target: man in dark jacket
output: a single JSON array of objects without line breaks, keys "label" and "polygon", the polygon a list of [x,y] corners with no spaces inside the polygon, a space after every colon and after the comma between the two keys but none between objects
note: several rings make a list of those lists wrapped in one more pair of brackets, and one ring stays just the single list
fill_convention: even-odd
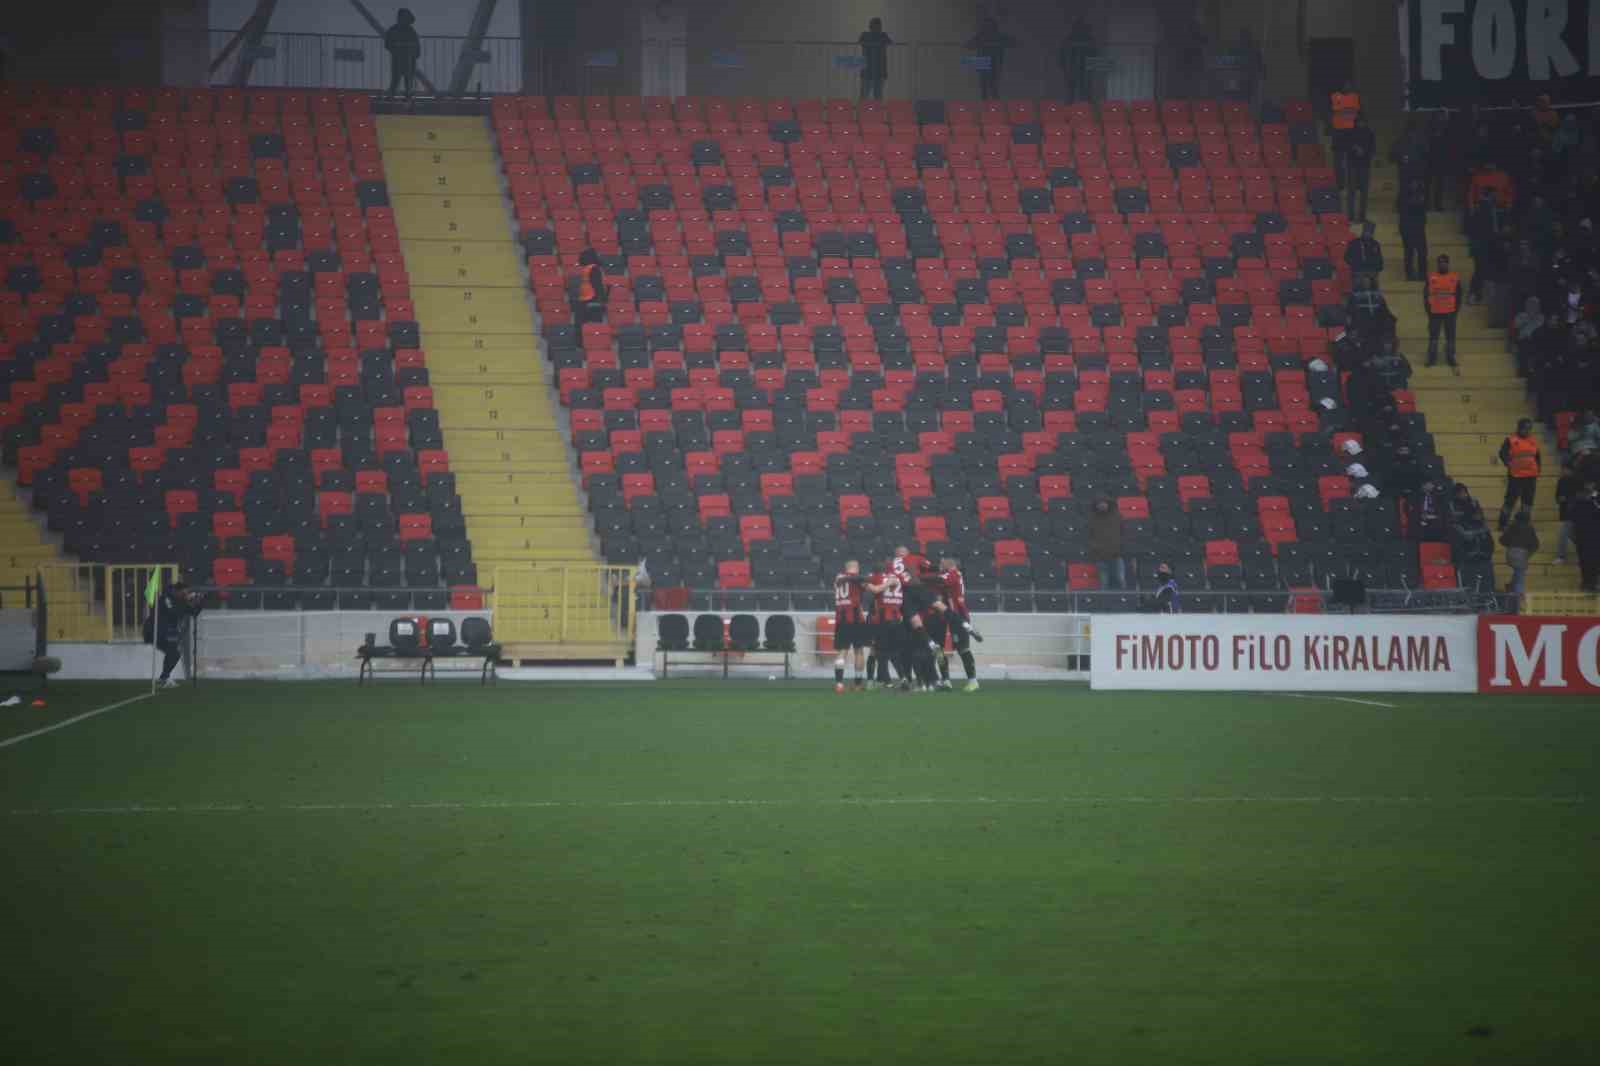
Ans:
[{"label": "man in dark jacket", "polygon": [[1428,208],[1427,192],[1423,180],[1417,179],[1410,182],[1401,195],[1399,215],[1399,230],[1403,245],[1405,275],[1408,281],[1421,281],[1427,270],[1427,241],[1426,228]]},{"label": "man in dark jacket", "polygon": [[1065,100],[1069,103],[1089,100],[1091,96],[1088,62],[1095,54],[1095,45],[1092,31],[1085,20],[1079,16],[1074,22],[1058,53],[1058,61],[1064,76],[1066,93]]},{"label": "man in dark jacket", "polygon": [[860,35],[858,42],[861,48],[863,61],[861,76],[860,99],[882,100],[883,86],[887,76],[888,47],[894,42],[883,29],[882,18],[870,19],[868,29]]},{"label": "man in dark jacket", "polygon": [[1499,206],[1493,189],[1484,189],[1468,220],[1469,254],[1473,257],[1474,269],[1468,288],[1469,299],[1475,303],[1481,302],[1483,295],[1483,285],[1486,278],[1486,264],[1493,251],[1493,245],[1499,239],[1507,212]]},{"label": "man in dark jacket", "polygon": [[1345,151],[1347,163],[1348,199],[1348,216],[1353,221],[1366,221],[1371,168],[1376,151],[1375,137],[1363,114],[1357,114],[1353,128],[1347,132],[1345,139]]},{"label": "man in dark jacket", "polygon": [[1562,473],[1555,490],[1555,496],[1558,508],[1558,535],[1553,560],[1557,564],[1565,564],[1567,560],[1567,549],[1569,542],[1573,541],[1572,503],[1582,490],[1582,480],[1575,471],[1572,460],[1563,460]]},{"label": "man in dark jacket", "polygon": [[403,82],[406,96],[408,103],[414,97],[417,66],[421,48],[419,36],[414,28],[415,16],[408,8],[402,8],[397,12],[396,21],[384,34],[384,45],[390,56],[391,66],[391,77],[387,95],[392,98],[397,95]]},{"label": "man in dark jacket", "polygon": [[1571,502],[1569,506],[1581,573],[1581,589],[1587,592],[1600,592],[1600,498],[1597,494],[1595,482],[1587,482],[1583,489]]},{"label": "man in dark jacket", "polygon": [[998,87],[1007,50],[1018,43],[1015,39],[1001,30],[998,21],[992,17],[986,17],[982,23],[979,32],[967,42],[966,47],[987,61],[987,66],[980,70],[980,94],[982,99],[998,99],[1000,94]]},{"label": "man in dark jacket", "polygon": [[1344,255],[1345,262],[1353,274],[1359,276],[1376,277],[1382,273],[1384,261],[1380,242],[1375,238],[1375,227],[1373,223],[1367,222],[1362,225],[1361,235],[1348,242]]},{"label": "man in dark jacket", "polygon": [[1150,606],[1151,610],[1156,613],[1178,613],[1180,609],[1180,596],[1179,589],[1170,565],[1164,562],[1158,565],[1156,573],[1157,587]]},{"label": "man in dark jacket", "polygon": [[183,581],[175,581],[160,594],[155,613],[154,642],[163,653],[163,663],[158,684],[165,688],[177,687],[178,683],[171,675],[180,661],[186,620],[199,614],[201,598],[199,594],[191,592]]},{"label": "man in dark jacket", "polygon": [[1087,520],[1085,553],[1088,560],[1095,564],[1099,573],[1099,582],[1102,589],[1122,589],[1126,587],[1126,571],[1121,545],[1122,532],[1120,515],[1108,499],[1103,498],[1096,501]]}]

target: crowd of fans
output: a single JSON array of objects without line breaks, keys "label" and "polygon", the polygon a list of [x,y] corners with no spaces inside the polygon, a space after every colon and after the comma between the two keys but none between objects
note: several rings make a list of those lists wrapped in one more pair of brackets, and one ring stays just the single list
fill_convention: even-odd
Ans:
[{"label": "crowd of fans", "polygon": [[[1563,473],[1556,492],[1561,518],[1554,559],[1565,563],[1570,546],[1577,549],[1582,589],[1595,592],[1600,579],[1600,415],[1600,236],[1600,109],[1557,109],[1543,96],[1532,109],[1441,112],[1413,117],[1388,154],[1398,171],[1397,207],[1407,280],[1425,281],[1430,323],[1429,365],[1437,358],[1438,335],[1445,332],[1445,358],[1454,367],[1454,314],[1437,316],[1433,293],[1453,282],[1466,303],[1484,305],[1491,326],[1507,329],[1507,341],[1542,422],[1561,433]],[[1458,562],[1476,563],[1493,556],[1494,540],[1481,508],[1463,485],[1450,492],[1442,479],[1416,473],[1417,440],[1405,439],[1395,394],[1409,380],[1410,364],[1394,345],[1394,318],[1378,283],[1384,254],[1368,225],[1345,252],[1354,283],[1346,311],[1347,335],[1336,348],[1341,370],[1349,372],[1349,417],[1364,436],[1365,450],[1362,468],[1402,501],[1413,537],[1452,542]],[[1426,227],[1428,211],[1457,211],[1471,259],[1469,281],[1460,287],[1444,257],[1429,265]],[[1526,507],[1513,508],[1509,491],[1497,528],[1513,575],[1508,591],[1520,592],[1528,561],[1541,546]],[[1354,152],[1340,172],[1348,188],[1352,219],[1361,219],[1365,202],[1365,170]],[[1344,148],[1354,134],[1346,127]]]}]

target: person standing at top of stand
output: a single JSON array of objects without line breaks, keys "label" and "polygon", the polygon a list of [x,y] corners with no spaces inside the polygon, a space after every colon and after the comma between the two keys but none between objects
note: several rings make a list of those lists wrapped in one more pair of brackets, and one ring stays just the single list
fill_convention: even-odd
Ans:
[{"label": "person standing at top of stand", "polygon": [[861,74],[860,99],[883,100],[883,84],[887,78],[887,65],[888,47],[894,42],[883,29],[882,18],[873,17],[869,22],[868,29],[860,35],[858,42],[861,48],[863,63]]},{"label": "person standing at top of stand", "polygon": [[387,97],[396,97],[403,82],[407,104],[413,101],[418,62],[421,48],[419,36],[414,28],[415,16],[408,8],[399,8],[395,23],[384,33],[384,46],[390,55],[391,75]]},{"label": "person standing at top of stand", "polygon": [[999,99],[999,83],[1007,50],[1017,44],[1016,40],[1002,31],[997,20],[992,17],[986,17],[981,24],[979,32],[967,42],[966,47],[988,61],[987,66],[980,70],[980,93],[982,100]]},{"label": "person standing at top of stand", "polygon": [[1349,133],[1356,127],[1356,119],[1361,109],[1361,97],[1355,90],[1351,81],[1347,79],[1341,89],[1330,94],[1330,129],[1337,187],[1342,192],[1346,187],[1347,177]]},{"label": "person standing at top of stand", "polygon": [[1089,62],[1095,55],[1095,44],[1092,30],[1082,17],[1077,17],[1058,52],[1058,62],[1065,78],[1065,102],[1072,103],[1091,100]]}]

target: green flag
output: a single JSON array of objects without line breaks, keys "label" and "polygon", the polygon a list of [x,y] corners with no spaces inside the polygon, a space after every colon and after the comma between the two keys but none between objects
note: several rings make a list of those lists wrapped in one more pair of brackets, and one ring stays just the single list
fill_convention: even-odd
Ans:
[{"label": "green flag", "polygon": [[161,572],[159,568],[152,570],[145,589],[145,596],[147,607],[154,607],[159,595]]}]

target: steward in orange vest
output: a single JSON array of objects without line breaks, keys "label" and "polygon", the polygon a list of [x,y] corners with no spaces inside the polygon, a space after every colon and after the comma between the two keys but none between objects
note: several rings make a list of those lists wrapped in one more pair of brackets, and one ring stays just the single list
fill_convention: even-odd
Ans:
[{"label": "steward in orange vest", "polygon": [[1507,470],[1507,489],[1498,524],[1501,531],[1506,528],[1514,508],[1519,502],[1524,513],[1532,510],[1536,485],[1541,469],[1541,455],[1538,440],[1532,436],[1533,422],[1529,419],[1519,419],[1515,435],[1506,437],[1497,456]]},{"label": "steward in orange vest", "polygon": [[1439,336],[1443,333],[1446,341],[1445,358],[1449,366],[1456,368],[1455,347],[1457,313],[1461,303],[1461,283],[1458,275],[1450,270],[1450,261],[1446,254],[1437,258],[1437,271],[1428,276],[1424,290],[1425,306],[1428,315],[1429,335],[1427,366],[1432,367],[1437,363]]},{"label": "steward in orange vest", "polygon": [[571,304],[575,321],[579,324],[600,323],[605,320],[607,289],[597,253],[592,249],[587,249],[579,256],[579,268],[574,272],[571,289]]},{"label": "steward in orange vest", "polygon": [[1342,192],[1346,187],[1348,163],[1348,152],[1350,136],[1356,125],[1356,117],[1360,112],[1360,95],[1355,92],[1351,83],[1347,80],[1342,89],[1330,94],[1330,116],[1331,138],[1337,188]]},{"label": "steward in orange vest", "polygon": [[1330,97],[1331,125],[1334,130],[1348,130],[1354,127],[1356,115],[1361,111],[1361,102],[1359,93],[1355,92],[1352,85],[1347,81],[1342,90],[1333,92]]}]

